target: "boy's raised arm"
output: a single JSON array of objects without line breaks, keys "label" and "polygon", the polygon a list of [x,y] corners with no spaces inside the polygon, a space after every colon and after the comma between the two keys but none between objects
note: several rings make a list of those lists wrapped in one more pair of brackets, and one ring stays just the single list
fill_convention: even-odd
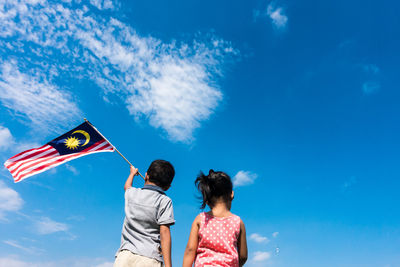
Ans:
[{"label": "boy's raised arm", "polygon": [[124,188],[125,192],[128,188],[132,187],[133,180],[134,176],[136,176],[138,173],[138,169],[133,166],[134,165],[130,165],[130,173],[125,183]]},{"label": "boy's raised arm", "polygon": [[168,225],[160,225],[160,234],[161,248],[164,261],[165,267],[172,267],[171,256],[171,241],[170,226]]}]

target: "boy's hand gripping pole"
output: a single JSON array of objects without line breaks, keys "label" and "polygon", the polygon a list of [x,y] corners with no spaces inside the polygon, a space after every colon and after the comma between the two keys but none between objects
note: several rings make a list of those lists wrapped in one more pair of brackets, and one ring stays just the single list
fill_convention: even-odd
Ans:
[{"label": "boy's hand gripping pole", "polygon": [[[132,166],[133,166],[117,149],[114,145],[99,132],[96,127],[94,127],[85,117],[84,119],[93,129],[109,143],[114,149],[126,162]],[[138,171],[138,174],[144,179],[146,178]]]}]

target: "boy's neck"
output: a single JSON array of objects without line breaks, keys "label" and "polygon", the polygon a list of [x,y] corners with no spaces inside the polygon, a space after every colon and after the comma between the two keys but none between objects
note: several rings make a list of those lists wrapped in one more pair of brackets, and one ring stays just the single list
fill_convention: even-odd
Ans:
[{"label": "boy's neck", "polygon": [[144,184],[147,185],[159,186],[154,183],[147,180],[147,182],[146,180]]}]

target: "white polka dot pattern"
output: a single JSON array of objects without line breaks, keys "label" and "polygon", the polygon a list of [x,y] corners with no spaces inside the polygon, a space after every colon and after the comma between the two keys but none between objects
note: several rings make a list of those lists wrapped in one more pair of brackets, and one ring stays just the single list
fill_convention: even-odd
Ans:
[{"label": "white polka dot pattern", "polygon": [[226,267],[239,267],[237,243],[240,231],[240,219],[238,216],[234,215],[227,217],[215,217],[204,212],[200,214],[201,218],[201,222],[199,232],[199,243],[196,256],[195,267],[217,266]]}]

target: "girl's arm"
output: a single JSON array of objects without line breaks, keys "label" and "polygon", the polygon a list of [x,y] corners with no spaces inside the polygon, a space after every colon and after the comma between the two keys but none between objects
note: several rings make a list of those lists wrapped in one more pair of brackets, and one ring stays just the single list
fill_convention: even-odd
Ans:
[{"label": "girl's arm", "polygon": [[243,266],[247,260],[248,254],[246,237],[246,233],[245,226],[242,220],[241,219],[240,226],[240,232],[238,242],[239,261],[239,266]]},{"label": "girl's arm", "polygon": [[171,241],[170,226],[168,225],[160,225],[160,234],[161,248],[164,261],[165,267],[170,267],[172,266],[171,257]]},{"label": "girl's arm", "polygon": [[124,188],[125,192],[128,188],[132,187],[133,180],[134,176],[138,174],[138,169],[131,165],[130,166],[130,173],[125,183]]},{"label": "girl's arm", "polygon": [[183,263],[182,267],[190,267],[192,266],[196,256],[196,253],[198,245],[198,233],[200,225],[200,215],[198,215],[193,222],[189,238],[184,254]]}]

